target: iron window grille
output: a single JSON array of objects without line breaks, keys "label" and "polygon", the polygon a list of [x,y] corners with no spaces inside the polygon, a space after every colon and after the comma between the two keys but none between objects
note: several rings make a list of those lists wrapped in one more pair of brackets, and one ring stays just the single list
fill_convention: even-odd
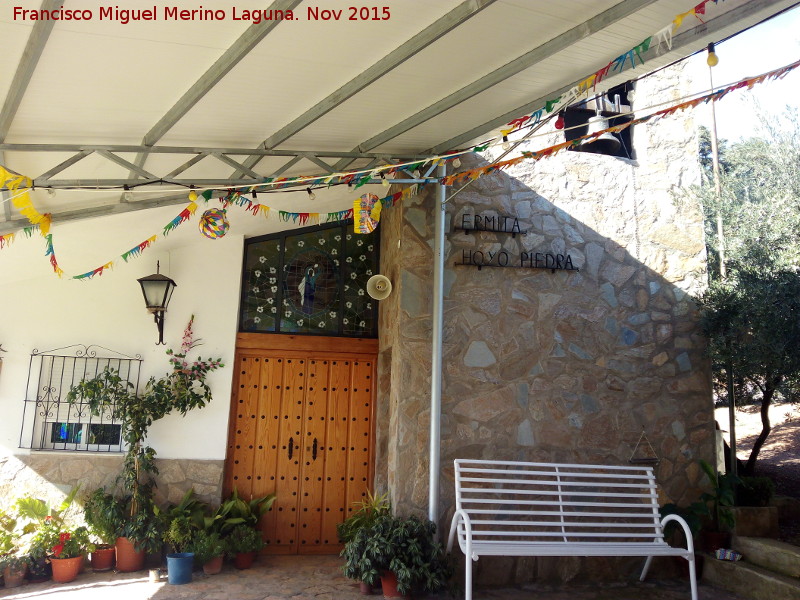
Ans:
[{"label": "iron window grille", "polygon": [[87,403],[81,401],[71,405],[67,402],[66,397],[71,388],[85,379],[91,379],[108,368],[117,372],[123,381],[131,384],[137,393],[142,359],[139,355],[133,357],[96,345],[87,346],[78,344],[41,352],[36,349],[31,353],[19,447],[40,450],[108,452],[120,452],[124,450],[121,438],[121,423],[116,418],[116,406],[110,405],[98,416],[92,414]]}]

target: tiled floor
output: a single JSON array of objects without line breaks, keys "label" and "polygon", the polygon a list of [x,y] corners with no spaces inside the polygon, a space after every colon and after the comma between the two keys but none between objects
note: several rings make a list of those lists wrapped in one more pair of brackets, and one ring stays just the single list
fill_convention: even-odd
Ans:
[{"label": "tiled floor", "polygon": [[[342,559],[337,556],[277,556],[261,557],[252,569],[239,571],[227,565],[221,574],[208,577],[196,572],[192,583],[185,585],[167,585],[165,573],[160,583],[150,583],[147,571],[125,574],[102,573],[95,574],[88,571],[69,584],[28,584],[19,588],[0,591],[0,597],[23,600],[249,600],[362,600],[358,585],[344,578],[341,572]],[[474,600],[690,600],[688,583],[683,581],[670,582],[649,582],[626,585],[551,587],[532,585],[521,588],[479,589],[474,592]],[[737,600],[733,595],[700,585],[700,600]],[[440,594],[443,600],[450,598],[449,594]]]}]

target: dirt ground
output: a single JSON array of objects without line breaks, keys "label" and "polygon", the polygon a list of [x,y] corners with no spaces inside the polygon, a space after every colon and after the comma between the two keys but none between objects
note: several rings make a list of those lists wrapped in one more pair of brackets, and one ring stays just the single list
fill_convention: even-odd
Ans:
[{"label": "dirt ground", "polygon": [[[770,406],[770,419],[772,430],[759,454],[756,466],[756,475],[770,477],[776,485],[776,494],[800,499],[800,409],[790,404]],[[736,423],[737,455],[740,460],[746,461],[749,456],[751,448],[762,428],[761,420],[758,406],[748,406],[736,410]],[[781,521],[781,539],[800,545],[800,522],[787,523]],[[727,407],[715,410],[715,416],[726,440],[729,441],[729,417]]]}]

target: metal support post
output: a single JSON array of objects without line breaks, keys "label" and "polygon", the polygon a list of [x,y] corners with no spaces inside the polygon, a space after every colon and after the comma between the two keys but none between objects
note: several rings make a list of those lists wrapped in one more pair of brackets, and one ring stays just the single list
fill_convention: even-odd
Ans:
[{"label": "metal support post", "polygon": [[[436,200],[434,206],[433,298],[432,321],[431,397],[430,416],[429,487],[429,520],[438,522],[439,486],[440,468],[442,361],[444,266],[446,187],[440,180],[437,186]],[[446,174],[446,166],[442,163],[438,168],[438,177],[443,178]]]}]

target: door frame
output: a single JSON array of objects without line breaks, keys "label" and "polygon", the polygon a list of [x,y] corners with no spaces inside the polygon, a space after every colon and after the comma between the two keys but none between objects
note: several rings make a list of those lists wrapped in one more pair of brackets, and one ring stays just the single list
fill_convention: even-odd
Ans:
[{"label": "door frame", "polygon": [[[260,333],[237,333],[234,364],[238,364],[241,357],[262,352],[275,352],[286,353],[287,358],[306,357],[313,359],[328,359],[333,352],[339,358],[346,360],[373,360],[374,382],[370,389],[370,429],[371,441],[370,445],[367,489],[371,489],[374,484],[377,428],[375,424],[377,391],[377,368],[379,340],[375,338],[356,338]],[[233,413],[237,409],[235,399],[239,386],[240,370],[236,368],[233,375],[228,418],[228,433],[226,441],[226,455],[223,472],[222,490],[223,498],[228,497],[232,490],[232,482],[230,478],[234,449],[232,442],[235,434],[236,420]]]}]

